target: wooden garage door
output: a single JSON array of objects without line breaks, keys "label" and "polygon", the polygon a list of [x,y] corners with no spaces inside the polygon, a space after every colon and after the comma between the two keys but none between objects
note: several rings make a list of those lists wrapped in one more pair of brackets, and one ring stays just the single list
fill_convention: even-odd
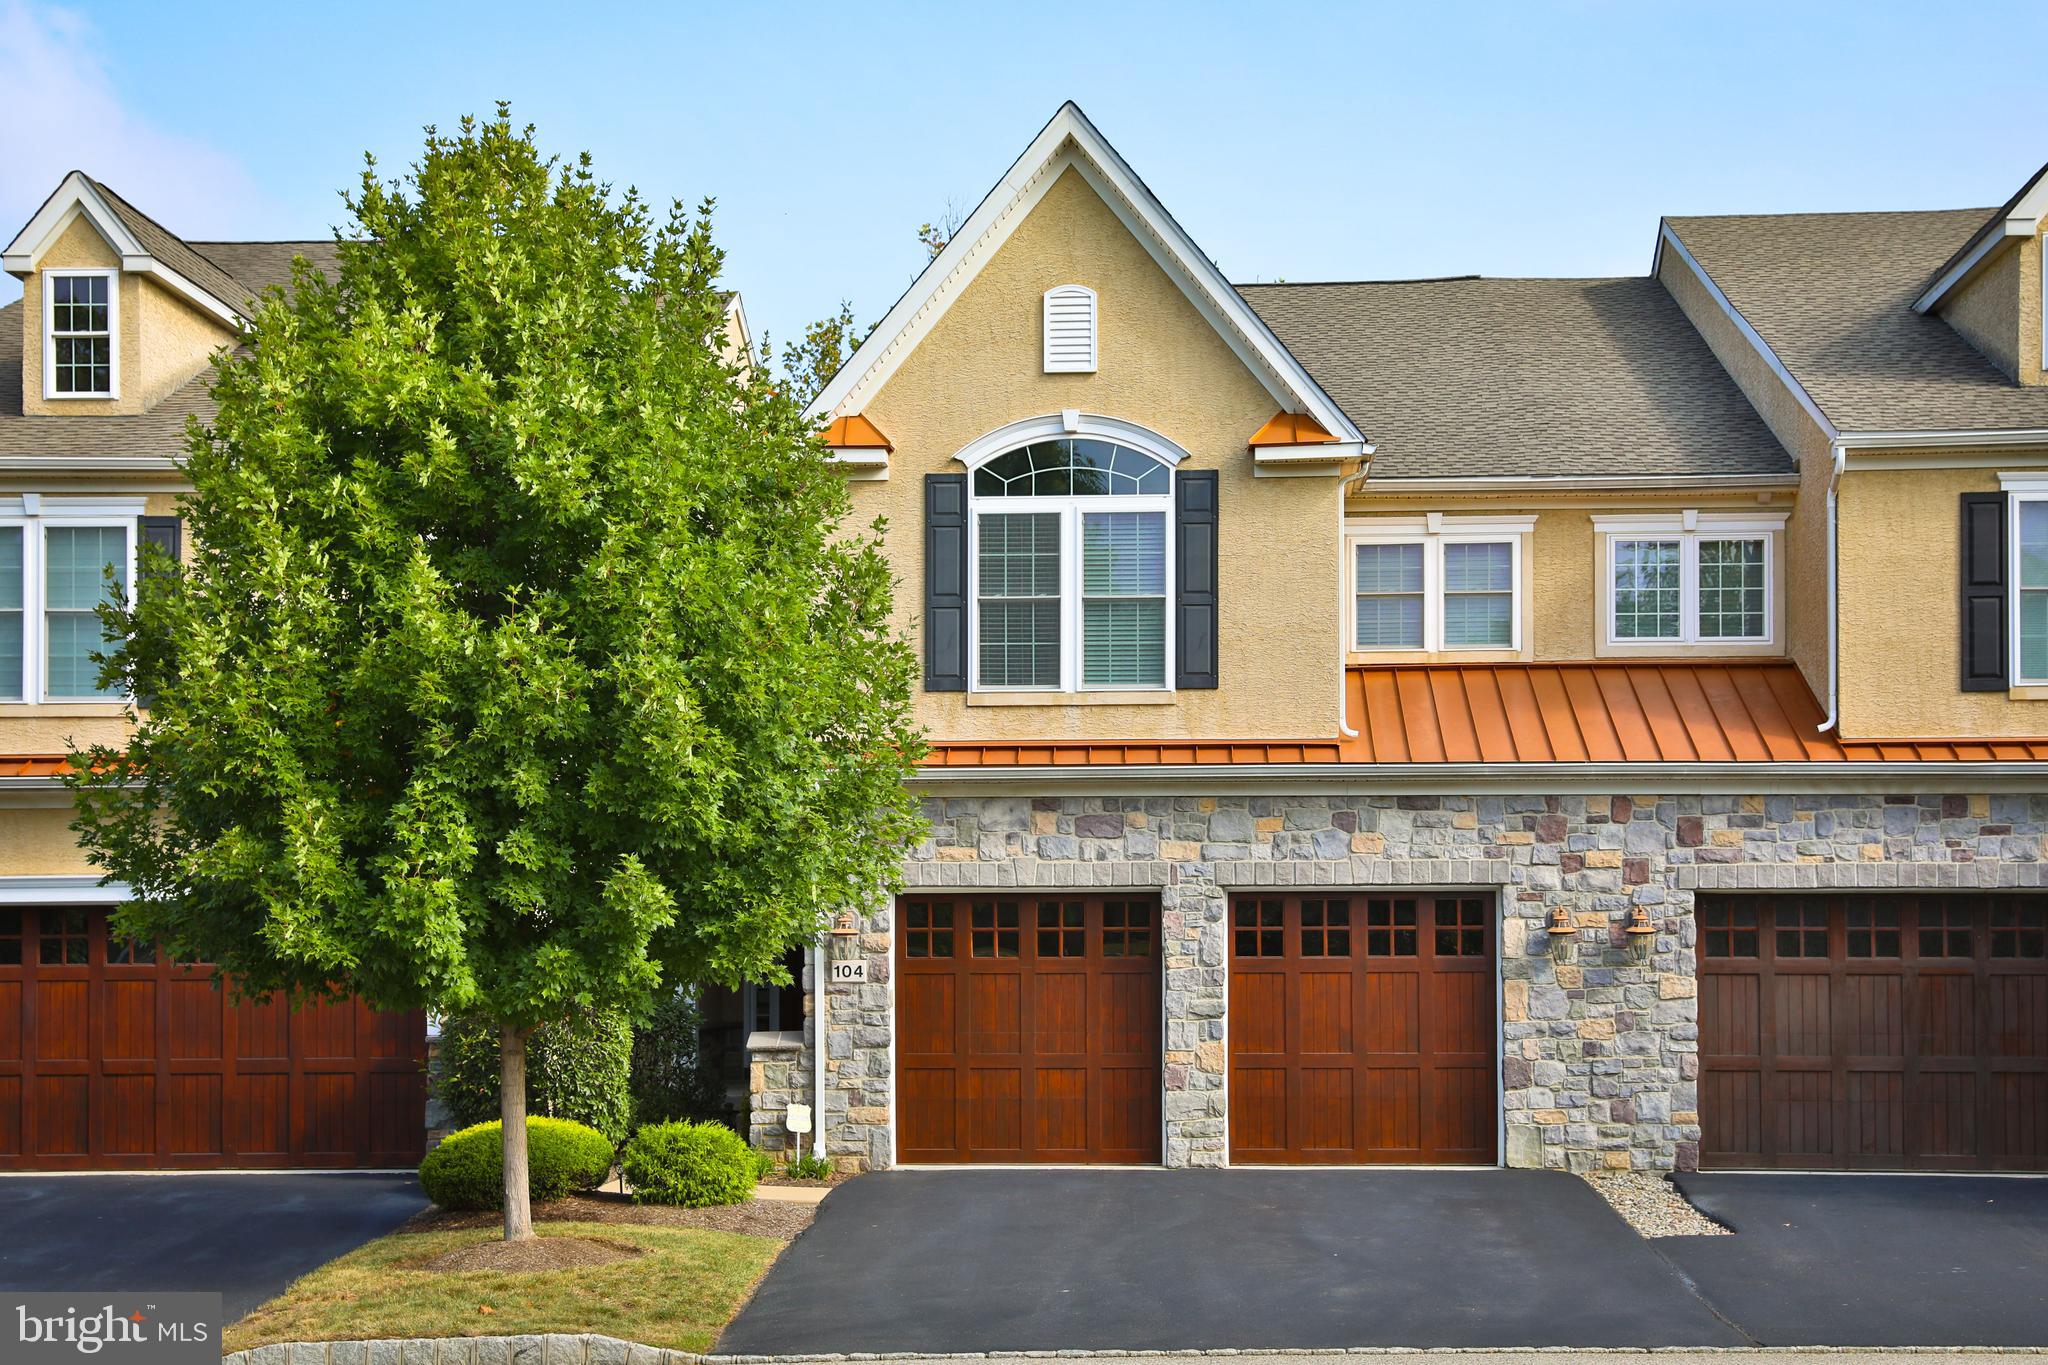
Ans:
[{"label": "wooden garage door", "polygon": [[1995,895],[1715,896],[1699,897],[1702,1164],[1713,1167],[2048,1170],[2048,897]]},{"label": "wooden garage door", "polygon": [[104,906],[0,907],[0,1170],[252,1166],[408,1166],[421,1160],[424,1141],[424,1015],[375,1013],[354,1000],[290,1010],[283,1000],[235,1004],[213,984],[213,969],[162,962],[149,945],[108,937]]},{"label": "wooden garage door", "polygon": [[1389,1163],[1492,1164],[1497,1156],[1494,934],[1490,897],[1452,895],[1264,894],[1232,897],[1229,1026],[1231,1155],[1236,1163]]},{"label": "wooden garage door", "polygon": [[1161,990],[1158,900],[1150,896],[983,896],[907,896],[898,903],[896,1025],[900,1157],[906,1162],[1141,1163],[1160,1160]]}]

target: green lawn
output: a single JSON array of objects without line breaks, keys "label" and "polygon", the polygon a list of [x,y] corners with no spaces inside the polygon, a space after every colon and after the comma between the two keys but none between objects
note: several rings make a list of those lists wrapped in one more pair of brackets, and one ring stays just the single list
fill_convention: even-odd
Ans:
[{"label": "green lawn", "polygon": [[499,1237],[494,1229],[400,1232],[378,1239],[314,1271],[227,1329],[223,1348],[231,1352],[272,1342],[596,1332],[658,1347],[705,1351],[785,1244],[778,1239],[699,1229],[613,1223],[549,1222],[536,1227],[539,1236],[582,1236],[638,1246],[647,1254],[609,1264],[539,1272],[431,1272],[418,1268],[443,1253]]}]

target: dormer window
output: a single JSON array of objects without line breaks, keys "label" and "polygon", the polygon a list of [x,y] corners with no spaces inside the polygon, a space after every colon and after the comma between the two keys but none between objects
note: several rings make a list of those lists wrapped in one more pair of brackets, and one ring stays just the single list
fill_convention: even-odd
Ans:
[{"label": "dormer window", "polygon": [[116,287],[112,271],[49,271],[44,274],[45,324],[45,398],[109,398],[117,396]]}]

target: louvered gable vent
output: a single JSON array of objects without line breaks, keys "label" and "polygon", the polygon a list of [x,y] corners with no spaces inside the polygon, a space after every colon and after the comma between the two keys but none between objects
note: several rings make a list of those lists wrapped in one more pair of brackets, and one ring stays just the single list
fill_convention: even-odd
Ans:
[{"label": "louvered gable vent", "polygon": [[1062,285],[1047,291],[1044,297],[1044,370],[1048,373],[1091,373],[1097,371],[1097,296],[1093,290],[1081,285]]}]

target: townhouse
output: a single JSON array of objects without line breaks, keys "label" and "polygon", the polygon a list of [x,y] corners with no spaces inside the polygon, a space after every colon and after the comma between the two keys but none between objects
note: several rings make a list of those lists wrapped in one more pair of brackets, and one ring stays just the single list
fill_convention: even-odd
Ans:
[{"label": "townhouse", "polygon": [[[907,851],[900,897],[842,910],[790,985],[723,998],[754,1140],[787,1147],[802,1104],[828,1157],[857,1168],[912,1163],[1455,1163],[1567,1168],[2043,1169],[2048,1142],[2048,376],[2043,370],[2042,175],[1996,210],[1667,219],[1645,276],[1595,280],[1464,279],[1233,287],[1075,106],[1058,112],[815,404],[861,525],[885,515],[900,626],[922,657],[929,840]],[[123,888],[101,886],[75,844],[57,771],[68,744],[118,736],[126,713],[88,667],[105,566],[128,583],[143,539],[182,549],[179,458],[188,419],[207,417],[206,365],[259,293],[332,244],[183,241],[101,183],[73,173],[4,251],[25,292],[0,318],[0,904],[0,1168],[409,1164],[422,1148],[424,1020],[342,1003],[305,1011],[228,1002],[207,975],[106,931]]]},{"label": "townhouse", "polygon": [[2043,367],[2042,175],[1997,210],[1667,219],[1646,276],[1587,280],[1459,279],[1234,287],[1071,103],[1057,113],[815,403],[862,523],[885,515],[902,627],[925,661],[919,713],[935,744],[920,781],[933,833],[907,856],[901,897],[846,913],[809,963],[807,997],[751,992],[750,1127],[759,1142],[785,1144],[789,1104],[816,1105],[824,1152],[842,1163],[1462,1163],[1564,1168],[2043,1169],[2048,1156],[2048,382]]}]

